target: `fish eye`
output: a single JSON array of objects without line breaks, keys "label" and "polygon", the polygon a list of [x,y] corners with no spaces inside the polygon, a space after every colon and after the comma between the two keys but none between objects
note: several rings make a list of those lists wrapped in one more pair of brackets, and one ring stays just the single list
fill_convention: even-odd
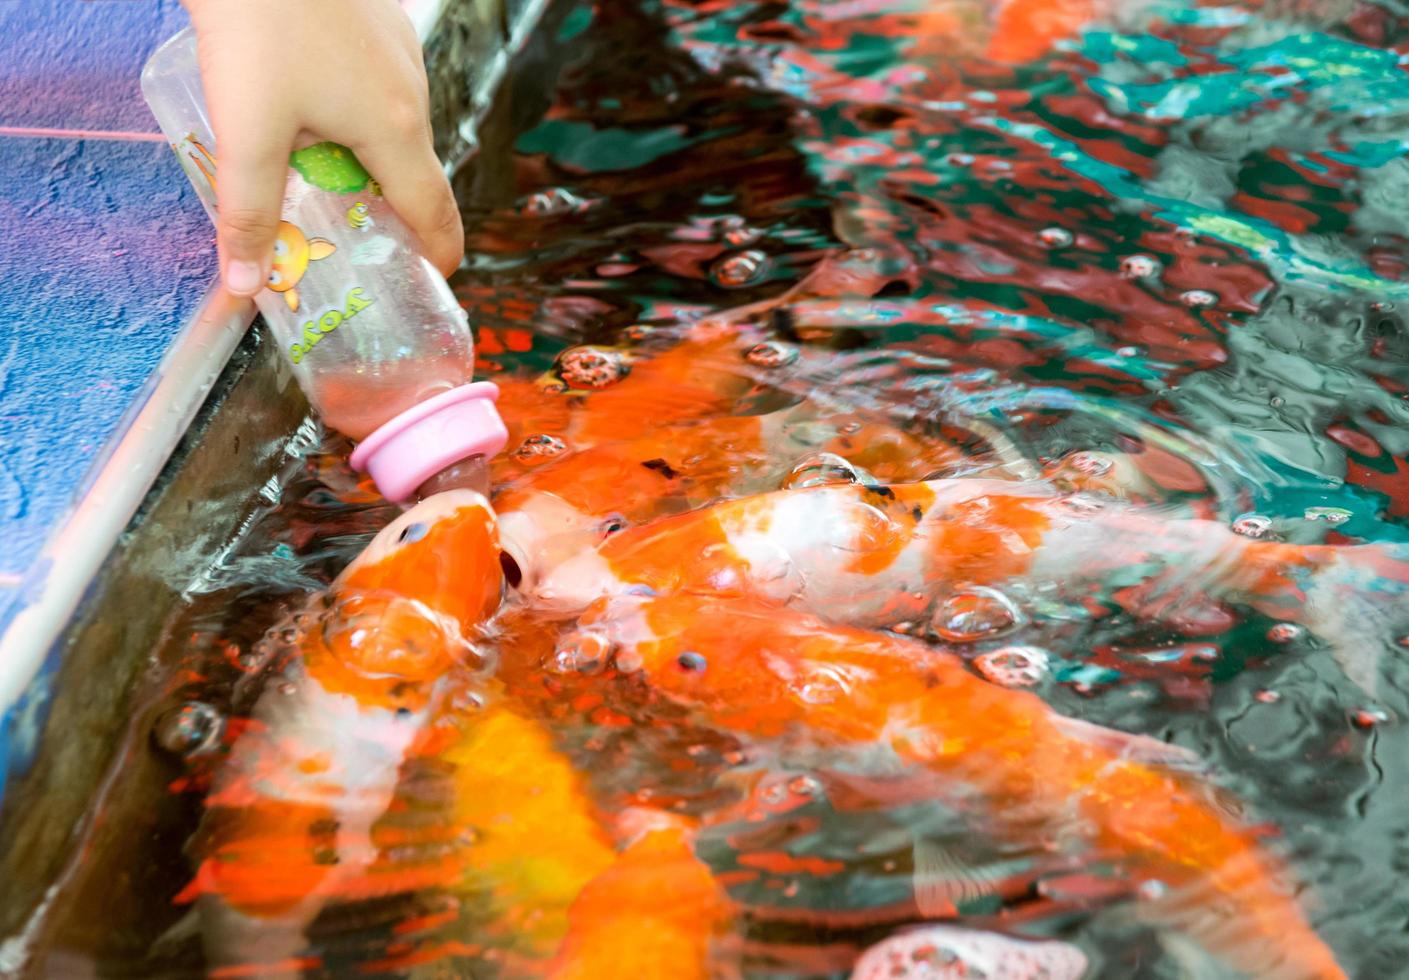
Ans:
[{"label": "fish eye", "polygon": [[606,518],[601,525],[601,529],[604,536],[613,534],[619,532],[627,527],[627,520],[621,515],[615,514]]},{"label": "fish eye", "polygon": [[399,543],[412,543],[420,540],[425,537],[429,529],[429,525],[424,522],[417,522],[408,525],[403,529],[397,539]]},{"label": "fish eye", "polygon": [[278,270],[272,270],[268,278],[268,284],[275,286],[282,284],[283,280],[282,273]]},{"label": "fish eye", "polygon": [[274,250],[275,257],[286,257],[289,251],[288,244],[284,240],[280,239],[275,241]]}]

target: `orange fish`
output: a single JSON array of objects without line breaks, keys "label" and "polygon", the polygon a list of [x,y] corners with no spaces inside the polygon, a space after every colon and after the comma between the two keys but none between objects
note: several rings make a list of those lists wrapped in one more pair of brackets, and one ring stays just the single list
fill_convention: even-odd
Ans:
[{"label": "orange fish", "polygon": [[[1267,615],[1304,622],[1332,637],[1348,603],[1370,615],[1364,597],[1381,588],[1398,595],[1409,578],[1409,565],[1393,546],[1302,546],[1245,538],[1218,521],[1172,518],[1100,498],[1055,493],[1048,484],[958,478],[909,484],[826,486],[776,492],[729,501],[612,535],[596,548],[547,567],[520,568],[523,586],[535,603],[562,611],[582,610],[599,597],[635,593],[667,595],[689,590],[748,595],[790,604],[852,625],[887,626],[921,617],[945,593],[970,586],[1001,586],[1011,581],[1086,588],[1116,579],[1135,582],[1112,592],[1112,597],[1137,615],[1174,620],[1225,601],[1241,602]],[[1353,646],[1367,642],[1366,627],[1385,625],[1373,616],[1346,642]],[[504,545],[518,559],[521,552],[510,538]],[[1358,684],[1372,683],[1347,667]]]},{"label": "orange fish", "polygon": [[484,498],[468,490],[443,494],[408,511],[382,531],[330,589],[323,615],[310,611],[297,618],[299,637],[284,675],[271,683],[215,777],[198,839],[201,864],[181,900],[199,900],[206,921],[207,953],[213,966],[234,972],[259,963],[262,975],[295,974],[307,942],[303,931],[329,901],[379,893],[394,886],[369,874],[379,855],[373,829],[393,798],[403,762],[424,729],[438,683],[456,661],[474,659],[469,632],[499,606],[502,591],[496,521]]},{"label": "orange fish", "polygon": [[782,487],[842,482],[916,479],[959,460],[958,451],[948,443],[911,434],[858,414],[822,412],[807,404],[769,414],[727,417],[668,427],[636,438],[599,444],[542,465],[516,485],[507,486],[495,498],[507,549],[520,571],[556,566],[586,552],[617,531],[722,500]]},{"label": "orange fish", "polygon": [[[639,670],[652,689],[692,709],[708,724],[757,739],[803,738],[810,747],[889,749],[897,758],[984,793],[998,822],[1006,809],[1025,815],[1042,814],[1090,835],[1091,844],[1125,856],[1133,869],[1172,890],[1168,900],[1152,903],[1151,917],[1201,938],[1236,967],[1266,978],[1343,978],[1332,954],[1304,921],[1276,863],[1262,854],[1252,833],[1233,824],[1181,777],[1113,752],[1106,739],[1087,737],[1091,728],[1056,716],[1038,697],[988,684],[967,671],[960,660],[913,641],[827,623],[804,613],[784,613],[772,604],[680,593],[656,598],[623,598],[600,605],[582,619],[582,630],[598,634],[613,647],[621,670]],[[1226,938],[1221,915],[1208,915],[1203,901],[1225,902],[1238,922],[1237,939]]]},{"label": "orange fish", "polygon": [[1056,42],[1074,36],[1101,14],[1101,7],[1093,0],[1007,0],[999,5],[986,53],[990,59],[1014,63],[1027,63],[1040,59],[1049,53]]},{"label": "orange fish", "polygon": [[[199,902],[213,976],[295,976],[316,961],[307,929],[327,907],[431,889],[486,896],[491,919],[476,929],[525,974],[569,977],[600,976],[601,965],[619,957],[620,922],[631,921],[647,943],[626,958],[646,977],[706,978],[708,940],[727,909],[707,869],[690,852],[688,831],[670,817],[619,853],[579,778],[537,722],[498,702],[471,714],[443,697],[451,668],[476,659],[471,635],[499,606],[502,589],[495,518],[481,496],[453,490],[415,506],[382,531],[328,591],[322,617],[303,616],[302,635],[282,675],[272,682],[215,778],[196,847],[201,859],[194,879],[180,898]],[[435,820],[415,819],[417,790],[405,784],[406,773],[423,759],[448,776],[447,801],[434,807]],[[418,962],[425,950],[391,951],[378,968],[392,969]],[[680,899],[667,907],[655,900],[662,889]]]}]

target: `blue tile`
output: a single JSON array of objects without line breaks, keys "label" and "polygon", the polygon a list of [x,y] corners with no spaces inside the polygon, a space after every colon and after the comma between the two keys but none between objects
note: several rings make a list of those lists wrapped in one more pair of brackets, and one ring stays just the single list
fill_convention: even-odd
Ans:
[{"label": "blue tile", "polygon": [[61,128],[155,132],[155,124],[140,95],[138,76],[142,65],[155,46],[189,22],[176,0],[0,0],[0,126]]},{"label": "blue tile", "polygon": [[[213,233],[170,149],[161,143],[0,138],[0,406],[0,579],[28,572],[42,544],[69,511],[90,471],[144,400],[147,385],[175,333],[194,312],[215,271]],[[7,620],[0,591],[0,629]]]}]

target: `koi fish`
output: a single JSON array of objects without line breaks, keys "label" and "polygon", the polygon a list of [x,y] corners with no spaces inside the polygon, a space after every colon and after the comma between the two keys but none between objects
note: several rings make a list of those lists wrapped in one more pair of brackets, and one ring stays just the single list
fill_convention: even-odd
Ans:
[{"label": "koi fish", "polygon": [[[564,612],[584,609],[599,597],[636,593],[668,595],[691,590],[766,598],[852,625],[883,626],[920,619],[945,595],[973,586],[996,587],[1017,579],[1071,589],[1105,585],[1114,600],[1136,615],[1167,620],[1197,619],[1225,601],[1241,602],[1268,616],[1303,623],[1338,643],[1338,657],[1352,680],[1373,694],[1376,679],[1363,662],[1361,646],[1388,643],[1395,613],[1368,598],[1378,593],[1391,598],[1409,592],[1409,557],[1393,545],[1305,546],[1245,538],[1217,521],[1175,518],[1098,498],[1055,493],[1047,484],[961,479],[890,485],[825,486],[769,493],[730,501],[610,536],[598,548],[543,568],[509,538],[504,545],[518,564],[520,587],[535,603]],[[1365,612],[1361,627],[1344,634],[1325,628],[1342,623],[1348,605]]]},{"label": "koi fish", "polygon": [[[981,792],[991,803],[995,824],[1011,811],[1017,824],[1040,814],[1066,832],[1087,833],[1093,846],[1123,855],[1136,870],[1171,890],[1169,899],[1151,902],[1147,913],[1163,925],[1203,939],[1234,966],[1268,978],[1337,978],[1345,976],[1282,884],[1282,868],[1260,852],[1254,834],[1233,824],[1180,776],[1141,763],[1072,727],[1035,696],[990,685],[967,671],[960,660],[912,640],[829,623],[802,612],[786,612],[769,602],[679,593],[648,598],[622,597],[599,603],[580,620],[580,629],[614,650],[618,671],[639,673],[654,691],[691,709],[705,723],[747,737],[871,751],[884,745],[903,763],[924,767],[952,783]],[[1238,913],[1239,938],[1223,936],[1220,917],[1203,911],[1207,900],[1226,902]]]},{"label": "koi fish", "polygon": [[[636,948],[630,959],[645,977],[706,977],[707,940],[727,908],[705,866],[694,857],[679,818],[665,818],[619,851],[575,772],[538,723],[500,702],[469,715],[443,698],[450,668],[475,656],[468,634],[498,608],[502,587],[495,519],[482,497],[470,491],[452,491],[426,500],[386,527],[329,589],[322,620],[306,625],[288,666],[261,699],[216,776],[198,838],[201,863],[179,900],[198,902],[215,977],[297,975],[310,964],[308,928],[327,906],[428,890],[485,896],[491,920],[480,929],[506,959],[533,973],[563,978],[600,976],[600,965],[620,958],[618,915],[630,918],[655,945]],[[416,820],[418,780],[406,781],[420,760],[434,760],[434,772],[450,771],[435,822]],[[392,953],[379,967],[393,968],[425,958],[424,948]],[[667,907],[656,900],[662,888],[680,899]]]},{"label": "koi fish", "polygon": [[456,660],[474,656],[465,632],[486,619],[501,599],[496,522],[484,499],[471,491],[453,491],[424,502],[385,527],[330,588],[325,617],[305,616],[298,647],[284,674],[257,703],[249,723],[215,776],[198,839],[202,856],[195,877],[178,899],[197,902],[207,922],[208,955],[213,965],[234,977],[259,963],[261,976],[297,974],[307,927],[329,901],[383,893],[409,883],[371,873],[380,855],[373,830],[393,798],[403,761],[425,727],[439,681]]},{"label": "koi fish", "polygon": [[597,546],[608,534],[723,499],[774,489],[837,482],[916,479],[959,460],[958,450],[948,443],[911,434],[857,413],[829,413],[806,404],[764,415],[725,417],[663,428],[637,438],[604,443],[549,462],[531,471],[518,486],[511,484],[494,498],[508,552],[521,567],[555,566]]},{"label": "koi fish", "polygon": [[1056,42],[1074,36],[1101,14],[1100,6],[1092,0],[1009,0],[999,5],[986,53],[987,57],[997,61],[1024,64],[1038,60],[1050,52]]}]

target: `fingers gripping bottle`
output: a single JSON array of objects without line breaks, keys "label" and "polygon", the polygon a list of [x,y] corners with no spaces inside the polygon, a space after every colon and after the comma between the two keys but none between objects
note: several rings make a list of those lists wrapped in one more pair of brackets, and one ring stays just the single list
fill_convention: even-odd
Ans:
[{"label": "fingers gripping bottle", "polygon": [[[488,458],[501,449],[508,435],[495,407],[498,390],[492,383],[472,383],[475,351],[468,319],[438,271],[417,250],[414,237],[384,201],[378,185],[347,147],[325,142],[292,153],[270,278],[255,300],[308,399],[327,425],[360,442],[350,459],[355,469],[370,473],[384,497],[399,502],[456,485],[486,490]],[[144,95],[208,212],[215,216],[219,148],[215,145],[201,85],[194,32],[187,28],[155,51],[141,75]]]}]

